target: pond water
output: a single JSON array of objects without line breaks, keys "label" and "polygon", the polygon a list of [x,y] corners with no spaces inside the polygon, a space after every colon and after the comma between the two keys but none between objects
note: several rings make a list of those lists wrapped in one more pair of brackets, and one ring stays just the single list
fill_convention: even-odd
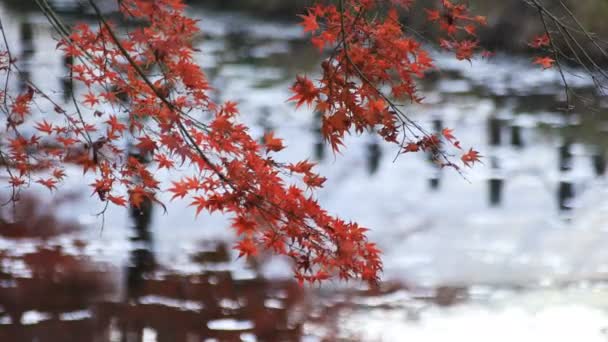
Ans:
[{"label": "pond water", "polygon": [[[438,52],[434,53],[442,72],[429,75],[422,85],[426,98],[423,104],[406,107],[412,118],[431,130],[452,127],[464,144],[476,147],[483,154],[483,165],[467,170],[464,177],[451,170],[439,170],[423,155],[404,155],[395,160],[396,150],[368,135],[347,137],[345,152],[335,156],[322,142],[315,114],[287,103],[288,88],[298,72],[314,76],[321,56],[306,42],[300,28],[293,23],[262,21],[236,13],[219,13],[193,6],[189,14],[201,19],[200,62],[216,89],[215,98],[237,100],[243,119],[257,136],[274,129],[290,147],[276,156],[283,160],[315,159],[328,182],[318,195],[321,203],[330,211],[371,228],[370,236],[384,251],[385,271],[380,289],[350,284],[329,284],[320,288],[300,288],[292,280],[288,261],[267,255],[254,260],[237,259],[230,246],[234,238],[225,217],[216,215],[196,217],[187,203],[170,202],[167,213],[155,206],[138,213],[112,207],[102,219],[94,214],[103,208],[95,197],[89,197],[91,179],[69,169],[68,183],[54,196],[36,187],[18,206],[16,218],[6,207],[0,214],[0,341],[296,341],[345,340],[382,341],[504,340],[601,341],[608,340],[608,248],[608,195],[605,172],[608,141],[607,98],[595,97],[594,103],[566,116],[558,110],[564,93],[557,72],[537,70],[527,58],[499,55],[489,60],[458,62]],[[63,57],[57,53],[49,24],[35,10],[7,1],[0,3],[0,15],[13,51],[18,53],[24,76],[45,89],[56,89],[57,101],[66,101],[65,92],[82,93],[82,88],[69,89]],[[594,94],[590,81],[572,76],[568,81],[579,93]],[[69,22],[80,17],[65,0],[62,13]]]}]

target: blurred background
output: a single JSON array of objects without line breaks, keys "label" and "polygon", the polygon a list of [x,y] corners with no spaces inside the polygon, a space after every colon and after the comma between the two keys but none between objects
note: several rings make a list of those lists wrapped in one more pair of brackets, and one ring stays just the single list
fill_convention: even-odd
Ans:
[{"label": "blurred background", "polygon": [[[236,259],[227,218],[217,215],[195,217],[192,208],[161,194],[169,210],[149,205],[141,211],[110,207],[103,221],[96,214],[104,208],[95,196],[89,197],[91,179],[69,168],[67,182],[54,196],[35,186],[16,207],[0,208],[0,341],[185,341],[608,341],[608,198],[606,158],[608,143],[608,98],[596,93],[592,82],[574,68],[567,75],[570,86],[593,101],[567,115],[558,110],[565,100],[559,73],[534,66],[526,43],[543,29],[535,10],[518,1],[470,1],[473,10],[488,16],[489,27],[481,32],[482,45],[497,52],[494,58],[460,62],[429,45],[440,71],[428,75],[421,84],[424,103],[406,108],[410,116],[431,131],[451,127],[464,145],[473,146],[484,156],[483,163],[462,176],[452,170],[438,170],[424,154],[395,157],[397,150],[370,135],[350,136],[341,155],[334,155],[323,142],[316,113],[288,104],[289,88],[298,72],[315,77],[322,57],[307,41],[295,17],[310,1],[249,0],[189,1],[188,15],[200,19],[199,60],[215,89],[214,99],[238,101],[242,117],[257,137],[272,129],[289,147],[276,156],[283,160],[315,159],[328,180],[318,199],[329,211],[371,228],[370,237],[384,252],[385,270],[380,288],[372,289],[360,284],[329,283],[321,287],[301,288],[293,281],[289,262],[266,254],[252,260]],[[33,1],[0,0],[0,16],[13,52],[18,56],[23,79],[30,80],[66,103],[84,90],[67,80],[66,58],[57,51],[54,32]],[[608,1],[579,0],[569,4],[588,28],[608,38]],[[56,0],[51,3],[66,22],[93,21],[90,9],[74,0]],[[434,32],[424,24],[420,8],[404,15],[405,22],[432,40]],[[108,16],[114,15],[112,2],[99,1]],[[17,78],[13,87],[24,86]],[[418,1],[419,8],[431,1]]]}]

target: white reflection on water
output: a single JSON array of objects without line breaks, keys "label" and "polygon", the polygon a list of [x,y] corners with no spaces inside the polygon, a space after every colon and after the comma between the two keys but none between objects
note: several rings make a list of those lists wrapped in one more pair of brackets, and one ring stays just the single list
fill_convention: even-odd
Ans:
[{"label": "white reflection on water", "polygon": [[425,342],[446,341],[505,341],[583,341],[587,342],[606,341],[608,328],[608,317],[605,291],[596,291],[588,289],[565,289],[560,291],[541,290],[524,293],[511,291],[482,300],[475,300],[446,308],[431,306],[417,313],[414,320],[407,309],[383,309],[365,308],[346,313],[339,319],[342,336],[355,336],[364,341],[421,341]]},{"label": "white reflection on water", "polygon": [[[607,242],[604,236],[607,203],[603,178],[595,179],[589,162],[591,150],[581,144],[573,144],[572,171],[559,172],[557,148],[561,138],[543,135],[535,127],[540,124],[564,125],[563,117],[553,111],[549,102],[545,114],[520,112],[514,109],[520,94],[559,94],[558,75],[552,71],[540,71],[524,59],[502,56],[495,59],[458,63],[443,55],[437,55],[439,65],[461,76],[442,80],[437,88],[428,90],[434,99],[431,103],[407,108],[413,117],[427,127],[436,121],[441,125],[454,128],[463,144],[474,146],[485,155],[484,164],[466,172],[466,179],[451,171],[436,173],[423,156],[402,156],[393,164],[394,146],[380,145],[379,169],[371,178],[366,170],[369,137],[350,137],[345,141],[348,148],[335,158],[330,156],[320,163],[320,171],[329,178],[326,188],[319,194],[320,201],[334,213],[360,222],[372,229],[371,236],[385,250],[386,278],[400,278],[428,285],[447,283],[526,283],[547,278],[578,279],[600,276],[608,261],[601,245]],[[264,129],[271,128],[284,138],[290,148],[276,157],[285,160],[297,160],[311,157],[318,137],[312,131],[314,115],[306,110],[295,111],[292,105],[280,100],[289,98],[288,87],[296,71],[283,65],[264,64],[265,59],[291,52],[290,40],[300,36],[299,26],[256,21],[252,18],[233,14],[211,15],[197,8],[191,13],[201,18],[201,26],[213,28],[200,43],[204,56],[206,68],[214,75],[212,81],[221,91],[217,98],[238,100],[243,121],[251,125],[253,134],[261,135]],[[210,238],[232,240],[232,232],[225,229],[227,220],[217,214],[195,219],[186,203],[172,203],[166,216],[158,210],[153,213],[156,253],[187,271],[188,263],[183,257],[198,247],[191,241]],[[22,19],[33,25],[33,54],[28,61],[33,82],[50,89],[56,89],[65,70],[49,36],[49,27],[39,15],[31,14],[23,18],[7,16],[6,25],[10,43],[19,46],[19,26]],[[129,244],[125,237],[128,220],[124,210],[114,208],[108,212],[103,234],[97,234],[98,219],[92,216],[100,207],[94,198],[83,200],[82,205],[62,212],[92,227],[87,249],[121,264]],[[504,126],[502,143],[498,146],[488,145],[487,120],[495,116],[505,124],[512,122],[521,128],[525,147],[511,148]],[[575,196],[562,202],[572,207],[571,222],[565,224],[556,208],[555,195],[558,182],[572,183]],[[84,193],[90,178],[74,168],[64,188]],[[243,54],[253,57],[260,65],[230,54],[231,42],[238,33],[240,39],[252,44]],[[488,206],[487,195],[489,178],[495,178],[504,183],[496,209]],[[483,86],[494,94],[506,94],[510,101],[497,102],[491,98],[468,93],[472,86]],[[428,190],[428,174],[437,174],[437,191]],[[572,78],[575,86],[587,85],[582,79]],[[173,175],[158,171],[160,177],[170,179]]]}]

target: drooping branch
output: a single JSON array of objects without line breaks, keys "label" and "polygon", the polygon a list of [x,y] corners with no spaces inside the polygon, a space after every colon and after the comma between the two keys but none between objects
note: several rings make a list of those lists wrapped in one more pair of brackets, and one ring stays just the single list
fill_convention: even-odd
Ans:
[{"label": "drooping branch", "polygon": [[[521,0],[538,11],[539,20],[543,23],[544,35],[539,36],[530,45],[536,49],[545,48],[552,57],[538,57],[535,63],[543,65],[543,67],[548,68],[555,64],[560,74],[566,95],[566,112],[573,110],[572,95],[586,102],[584,98],[575,93],[569,85],[565,74],[566,66],[571,65],[578,67],[591,79],[596,89],[600,94],[604,94],[608,86],[608,73],[605,68],[608,63],[608,50],[601,46],[602,40],[594,34],[588,31],[567,5],[563,1],[559,0],[558,4],[562,11],[561,16],[552,11],[540,0]],[[589,47],[596,50],[590,52]]]}]

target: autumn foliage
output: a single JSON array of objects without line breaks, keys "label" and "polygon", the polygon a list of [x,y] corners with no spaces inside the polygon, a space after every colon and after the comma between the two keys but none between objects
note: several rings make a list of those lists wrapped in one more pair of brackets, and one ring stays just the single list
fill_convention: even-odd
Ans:
[{"label": "autumn foliage", "polygon": [[[90,192],[107,204],[138,207],[145,201],[158,202],[157,193],[168,190],[174,199],[189,201],[195,214],[219,212],[229,214],[239,240],[234,247],[242,257],[255,256],[262,248],[293,259],[295,277],[302,282],[322,281],[329,278],[377,280],[382,267],[379,248],[366,238],[366,228],[331,215],[320,206],[314,196],[314,190],[323,186],[325,179],[314,171],[314,163],[306,160],[290,164],[275,160],[274,154],[285,147],[280,137],[268,132],[260,143],[239,120],[237,103],[214,103],[210,98],[211,87],[203,71],[193,60],[197,51],[191,43],[199,33],[197,20],[186,16],[182,0],[122,0],[119,7],[124,17],[142,24],[124,33],[100,15],[98,25],[79,24],[61,35],[57,48],[71,58],[70,76],[88,89],[82,98],[75,98],[69,109],[61,106],[33,83],[19,94],[2,93],[2,110],[6,116],[6,133],[2,135],[0,156],[14,200],[18,198],[19,191],[34,182],[55,191],[65,177],[66,163],[79,165],[84,173],[95,174]],[[432,135],[403,113],[403,103],[422,102],[424,97],[417,89],[417,81],[436,66],[420,41],[406,31],[400,19],[414,0],[342,0],[334,4],[320,2],[301,16],[301,24],[319,51],[325,54],[318,77],[298,76],[291,89],[294,106],[309,106],[321,113],[322,134],[335,152],[343,148],[344,136],[350,132],[372,132],[397,145],[403,153],[424,152],[433,154],[439,166],[458,169],[479,162],[480,154],[473,149],[463,150],[450,128]],[[459,59],[468,61],[479,49],[475,32],[486,23],[484,17],[473,15],[464,4],[443,0],[423,14],[443,33],[438,44]],[[16,69],[14,57],[6,49],[0,57],[0,70],[7,76]],[[176,178],[165,184],[156,176],[156,169],[169,169]],[[37,116],[35,102],[47,102],[54,110]],[[537,59],[535,63],[550,68],[551,59]],[[533,43],[539,47],[546,45],[546,39],[541,37]],[[139,158],[129,154],[129,144],[138,151]]]}]

